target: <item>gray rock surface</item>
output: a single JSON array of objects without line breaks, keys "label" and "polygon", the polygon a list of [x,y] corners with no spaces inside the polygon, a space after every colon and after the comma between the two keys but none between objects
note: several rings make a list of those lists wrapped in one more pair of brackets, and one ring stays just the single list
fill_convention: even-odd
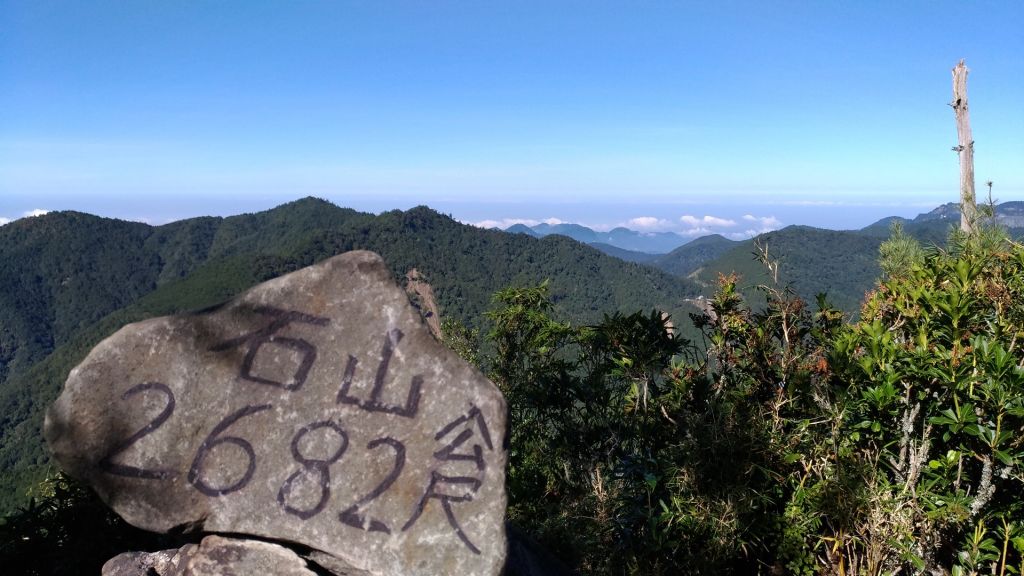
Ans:
[{"label": "gray rock surface", "polygon": [[98,345],[70,375],[61,395],[48,412],[43,432],[56,459],[67,472],[88,482],[115,511],[135,526],[159,532],[198,530],[252,535],[304,544],[373,575],[498,574],[506,555],[504,469],[505,403],[496,387],[432,337],[378,255],[352,251],[255,287],[223,306],[194,315],[159,318],[129,325]]},{"label": "gray rock surface", "polygon": [[107,561],[101,569],[101,576],[167,576],[180,574],[183,570],[191,551],[196,548],[196,544],[187,544],[181,548],[154,552],[128,552],[120,554]]},{"label": "gray rock surface", "polygon": [[282,546],[266,542],[222,537],[213,535],[204,538],[199,545],[189,544],[179,549],[147,553],[134,552],[122,554],[108,561],[102,568],[101,576],[248,576],[252,575],[271,576],[317,576],[295,552]]}]

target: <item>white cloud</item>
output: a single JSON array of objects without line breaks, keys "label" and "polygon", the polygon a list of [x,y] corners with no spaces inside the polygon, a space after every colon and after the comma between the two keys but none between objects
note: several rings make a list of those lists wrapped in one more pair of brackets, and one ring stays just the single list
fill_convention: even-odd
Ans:
[{"label": "white cloud", "polygon": [[515,224],[523,224],[529,226],[535,225],[536,221],[529,220],[511,219],[493,220],[495,219],[488,219],[475,222],[468,222],[468,224],[481,228],[489,229],[494,228],[504,229]]},{"label": "white cloud", "polygon": [[0,217],[0,226],[6,225],[12,221],[10,218]]},{"label": "white cloud", "polygon": [[742,240],[779,229],[783,224],[779,219],[773,216],[757,216],[749,214],[745,214],[741,218],[749,227],[742,231],[725,234],[727,238],[737,240]]},{"label": "white cloud", "polygon": [[749,229],[741,232],[736,232],[725,234],[726,237],[733,240],[743,240],[751,238],[756,236],[761,233],[753,229]]},{"label": "white cloud", "polygon": [[711,229],[704,227],[697,227],[695,228],[687,229],[680,232],[681,235],[688,236],[702,236],[709,235],[713,233]]},{"label": "white cloud", "polygon": [[645,232],[665,231],[672,227],[672,221],[649,216],[643,216],[630,219],[623,226],[630,229]]},{"label": "white cloud", "polygon": [[774,216],[759,217],[748,214],[743,216],[743,220],[757,224],[762,229],[766,228],[772,230],[779,228],[783,223]]},{"label": "white cloud", "polygon": [[495,228],[506,229],[511,226],[518,224],[522,224],[526,226],[531,227],[541,224],[556,225],[565,223],[566,222],[554,217],[541,220],[534,219],[512,218],[504,218],[499,220],[491,219],[487,219],[475,222],[463,222],[474,226],[487,229]]},{"label": "white cloud", "polygon": [[737,221],[730,219],[707,215],[699,218],[688,214],[680,217],[680,221],[687,225],[692,227],[721,228],[735,226]]},{"label": "white cloud", "polygon": [[[671,231],[688,238],[694,238],[719,233],[731,239],[747,239],[782,227],[783,223],[774,216],[759,216],[748,214],[732,218],[709,215],[696,216],[687,214],[675,219],[652,216],[638,216],[616,225],[648,235]],[[503,230],[517,224],[533,227],[539,224],[557,225],[568,223],[564,220],[554,217],[545,219],[523,218],[512,218],[490,219],[465,223],[485,229],[498,228]],[[599,232],[607,231],[610,227],[606,225],[590,225],[583,223],[577,223]]]}]

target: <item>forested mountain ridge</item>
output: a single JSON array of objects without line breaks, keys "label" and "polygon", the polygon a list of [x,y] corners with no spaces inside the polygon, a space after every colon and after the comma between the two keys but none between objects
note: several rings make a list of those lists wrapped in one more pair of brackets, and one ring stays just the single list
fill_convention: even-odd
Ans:
[{"label": "forested mountain ridge", "polygon": [[257,283],[348,250],[366,249],[381,253],[398,280],[415,267],[435,290],[442,314],[478,327],[494,292],[511,285],[533,285],[549,278],[552,295],[566,316],[579,323],[595,322],[604,314],[652,307],[681,314],[684,299],[699,292],[692,283],[653,269],[615,259],[563,236],[535,238],[467,226],[425,207],[373,216],[307,197],[265,212],[221,218],[196,218],[157,227],[65,211],[17,221],[0,228],[0,444],[2,512],[24,499],[25,489],[41,476],[48,461],[38,432],[44,408],[59,391],[69,370],[101,339],[129,321],[212,306]]},{"label": "forested mountain ridge", "polygon": [[811,303],[818,293],[825,293],[833,305],[851,314],[857,311],[866,293],[874,284],[880,275],[877,250],[884,239],[847,231],[835,231],[802,226],[790,226],[780,230],[761,235],[756,238],[738,243],[720,256],[706,264],[696,276],[698,280],[714,289],[716,276],[720,274],[738,273],[741,278],[740,284],[751,297],[749,290],[753,285],[770,283],[765,266],[754,257],[759,245],[767,248],[769,257],[779,261],[779,281],[784,284],[791,284],[796,293]]},{"label": "forested mountain ridge", "polygon": [[698,238],[666,254],[658,256],[650,262],[653,266],[677,276],[686,277],[693,273],[706,263],[713,261],[735,247],[740,241],[730,240],[718,234],[714,234]]},{"label": "forested mountain ridge", "polygon": [[129,304],[163,283],[186,276],[205,260],[217,218],[199,218],[155,228],[139,223],[103,218],[76,212],[58,212],[41,217],[18,220],[0,228],[0,384],[11,373],[25,369],[68,340],[75,333],[113,311]]},{"label": "forested mountain ridge", "polygon": [[624,249],[609,244],[598,242],[589,244],[589,245],[607,254],[628,262],[647,263],[651,263],[663,255]]}]

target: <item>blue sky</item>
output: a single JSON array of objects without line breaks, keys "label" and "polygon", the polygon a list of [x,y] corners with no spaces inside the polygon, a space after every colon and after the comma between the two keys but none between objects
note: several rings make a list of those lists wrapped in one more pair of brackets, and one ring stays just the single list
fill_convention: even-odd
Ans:
[{"label": "blue sky", "polygon": [[427,204],[466,222],[573,221],[601,228],[622,224],[694,234],[704,229],[736,234],[795,222],[838,228],[860,227],[888,214],[911,216],[959,197],[949,68],[966,57],[979,184],[992,179],[998,200],[1024,200],[1024,2],[906,2],[404,1],[98,1],[0,0],[0,218],[13,219],[35,210],[72,209],[157,223],[188,216],[256,211],[309,194],[369,212]]}]

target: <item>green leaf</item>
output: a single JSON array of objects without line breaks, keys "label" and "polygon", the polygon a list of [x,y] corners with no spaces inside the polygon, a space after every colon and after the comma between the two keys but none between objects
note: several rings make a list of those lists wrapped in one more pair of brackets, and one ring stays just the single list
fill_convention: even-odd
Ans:
[{"label": "green leaf", "polygon": [[1015,549],[1019,552],[1024,553],[1024,537],[1015,537],[1011,539],[1011,541]]},{"label": "green leaf", "polygon": [[1014,458],[1009,454],[1001,450],[994,450],[993,452],[997,459],[1002,463],[1007,466],[1014,466]]}]

